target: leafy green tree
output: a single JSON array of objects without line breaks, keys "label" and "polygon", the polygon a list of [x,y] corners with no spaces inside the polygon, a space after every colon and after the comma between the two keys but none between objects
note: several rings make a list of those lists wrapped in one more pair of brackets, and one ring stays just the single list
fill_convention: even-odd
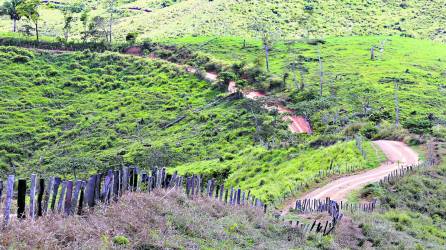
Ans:
[{"label": "leafy green tree", "polygon": [[17,20],[18,22],[21,18],[21,16],[18,11],[18,7],[22,1],[23,0],[11,0],[4,2],[2,6],[0,6],[0,15],[8,15],[13,22],[13,32],[16,32],[17,28]]},{"label": "leafy green tree", "polygon": [[36,38],[38,42],[39,40],[39,31],[38,24],[40,19],[40,15],[38,9],[40,5],[40,0],[23,0],[17,7],[17,11],[20,15],[25,17],[34,24],[36,33]]}]

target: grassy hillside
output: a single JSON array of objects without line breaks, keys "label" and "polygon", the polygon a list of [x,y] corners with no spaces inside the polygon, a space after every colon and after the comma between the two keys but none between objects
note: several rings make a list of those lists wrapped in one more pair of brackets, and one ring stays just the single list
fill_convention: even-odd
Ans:
[{"label": "grassy hillside", "polygon": [[[0,107],[2,112],[0,132],[1,168],[3,174],[14,172],[20,175],[36,172],[46,175],[54,173],[68,175],[82,175],[109,168],[118,168],[124,165],[136,165],[142,168],[167,167],[178,170],[182,174],[201,174],[253,192],[265,201],[272,201],[295,190],[300,183],[307,182],[320,170],[338,166],[344,170],[347,166],[376,167],[383,158],[366,142],[365,147],[368,156],[365,160],[353,142],[344,143],[325,149],[311,149],[307,143],[318,139],[318,135],[312,136],[291,134],[278,114],[261,108],[259,103],[233,96],[228,98],[212,85],[184,72],[184,70],[168,63],[112,53],[57,53],[39,52],[11,47],[0,47],[2,70],[0,75],[2,103]],[[165,126],[186,115],[184,119],[169,127]]]},{"label": "grassy hillside", "polygon": [[273,150],[269,151],[264,148],[245,149],[241,152],[240,157],[223,161],[215,160],[211,160],[191,163],[179,166],[175,168],[181,174],[195,174],[206,173],[215,176],[228,176],[225,184],[243,188],[243,190],[251,190],[253,194],[264,201],[273,202],[282,197],[292,195],[300,185],[317,181],[322,181],[322,177],[314,179],[320,170],[327,170],[331,168],[338,168],[344,172],[349,167],[353,167],[365,169],[375,167],[385,160],[383,154],[370,143],[365,143],[364,148],[366,152],[366,160],[361,154],[353,142],[344,142],[328,147],[314,150],[299,150],[293,147],[286,150]]},{"label": "grassy hillside", "polygon": [[366,217],[362,216],[355,216],[366,238],[372,245],[378,249],[387,249],[395,247],[410,249],[440,249],[446,245],[446,205],[445,201],[446,187],[446,166],[443,162],[442,164],[431,169],[423,170],[404,178],[393,185],[388,185],[384,187],[380,187],[375,185],[370,185],[361,192],[362,197],[370,198],[375,197],[379,199],[386,211]]},{"label": "grassy hillside", "polygon": [[[40,53],[12,47],[0,47],[2,69],[0,73],[1,91],[0,148],[2,153],[0,162],[2,173],[10,173],[16,169],[18,173],[41,172],[47,174],[52,172],[65,173],[92,171],[125,164],[135,164],[147,166],[169,166],[187,162],[224,157],[225,153],[235,153],[241,148],[247,148],[258,145],[260,141],[267,144],[274,137],[280,141],[288,126],[266,112],[255,115],[263,122],[256,131],[254,115],[246,111],[246,101],[220,97],[219,92],[208,83],[187,74],[181,69],[169,64],[111,53],[97,54],[88,52],[64,54]],[[164,127],[182,115],[186,115],[185,119],[174,126]],[[207,105],[218,100],[214,105]],[[270,132],[262,134],[262,130]]]},{"label": "grassy hillside", "polygon": [[[117,39],[124,40],[128,32],[136,32],[141,34],[141,38],[170,37],[189,35],[214,35],[252,37],[256,35],[249,27],[254,17],[261,17],[269,20],[279,28],[283,37],[292,38],[305,36],[316,37],[362,35],[397,35],[445,41],[446,37],[443,25],[445,18],[440,9],[444,8],[444,2],[440,0],[430,1],[426,0],[420,1],[415,0],[397,1],[389,2],[384,0],[372,1],[362,1],[356,0],[342,1],[332,0],[324,1],[320,0],[276,1],[269,0],[253,1],[222,0],[206,1],[199,0],[167,1],[152,0],[148,1],[135,1],[117,1],[116,11],[115,32]],[[44,34],[63,37],[63,17],[60,11],[52,5],[42,5],[41,14]],[[99,1],[82,1],[85,6],[91,9],[91,17],[98,16],[106,16],[106,5]],[[11,26],[10,21],[4,18],[0,23],[3,30],[10,30]],[[78,21],[74,26],[74,30],[82,31],[82,24]],[[71,0],[63,0],[63,4],[76,2]],[[129,10],[134,7],[142,8],[142,10]],[[26,21],[22,20],[19,25],[23,26]],[[149,8],[150,12],[144,11]]]},{"label": "grassy hillside", "polygon": [[[297,41],[290,44],[278,43],[272,47],[270,55],[270,68],[275,80],[254,82],[253,87],[259,89],[265,89],[284,99],[301,114],[310,116],[314,129],[321,131],[325,131],[364,119],[378,125],[382,120],[393,121],[395,117],[394,90],[395,82],[399,84],[399,102],[402,124],[413,132],[419,133],[430,131],[432,125],[445,120],[446,114],[442,108],[446,103],[444,95],[446,75],[446,46],[432,41],[395,37],[375,36],[377,37],[360,37],[328,38],[323,45],[312,45],[306,40]],[[200,37],[183,38],[167,40],[167,43],[185,47],[208,54],[227,65],[240,64],[259,68],[265,71],[263,47],[260,42],[251,39],[245,42],[242,38]],[[302,64],[305,87],[304,92],[299,88],[301,84],[301,72],[296,70],[297,87],[293,80],[293,71],[289,68],[292,62]],[[323,92],[324,99],[319,98],[320,66],[318,61],[319,51],[323,62],[324,75]],[[371,60],[370,49],[375,46],[375,60]],[[284,76],[287,76],[284,87],[282,83]]]}]

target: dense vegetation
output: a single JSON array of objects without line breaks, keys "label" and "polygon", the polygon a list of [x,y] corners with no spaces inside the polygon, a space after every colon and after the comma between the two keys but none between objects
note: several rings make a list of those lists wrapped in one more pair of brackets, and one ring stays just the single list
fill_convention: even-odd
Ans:
[{"label": "dense vegetation", "polygon": [[[10,47],[1,47],[3,69],[0,78],[2,89],[1,167],[4,174],[10,173],[27,174],[37,172],[44,174],[58,173],[72,176],[127,165],[136,165],[142,168],[178,166],[179,173],[197,173],[224,180],[229,184],[251,190],[266,201],[271,201],[295,189],[298,184],[305,182],[320,170],[338,166],[342,169],[348,166],[374,167],[382,160],[367,142],[363,148],[369,153],[367,159],[363,158],[355,143],[343,143],[326,149],[310,150],[306,142],[315,137],[291,134],[277,113],[264,110],[255,102],[220,93],[218,88],[185,73],[182,68],[162,62],[111,53],[56,53],[38,52]],[[184,116],[185,118],[177,123],[171,123]],[[278,185],[278,180],[282,181],[283,185]]]}]

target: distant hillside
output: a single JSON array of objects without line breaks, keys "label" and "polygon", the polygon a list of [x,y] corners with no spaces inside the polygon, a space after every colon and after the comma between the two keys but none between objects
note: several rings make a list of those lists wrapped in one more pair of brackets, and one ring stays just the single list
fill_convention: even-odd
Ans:
[{"label": "distant hillside", "polygon": [[[350,0],[346,1],[332,0],[306,0],[284,1],[262,0],[258,1],[220,0],[210,1],[206,0],[160,1],[162,0],[136,1],[118,1],[115,25],[115,39],[124,40],[128,32],[136,32],[140,34],[140,38],[151,38],[172,37],[188,35],[218,35],[248,37],[252,37],[256,35],[249,27],[253,22],[254,17],[262,17],[268,20],[281,30],[281,35],[286,38],[307,37],[322,37],[364,35],[397,35],[441,41],[446,41],[446,31],[444,25],[446,18],[444,12],[440,11],[446,7],[443,0],[408,0],[388,1],[384,0],[368,1]],[[41,18],[42,34],[63,37],[63,16],[58,8],[49,8],[54,5],[41,5]],[[90,17],[99,16],[107,16],[104,4],[97,1],[84,1],[85,6],[91,7]],[[0,27],[5,31],[10,31],[11,21],[5,16],[0,20]],[[82,25],[78,20],[73,26],[77,32],[84,30]],[[19,22],[19,27],[28,22],[24,19]],[[70,0],[59,1],[65,3],[74,2]]]}]

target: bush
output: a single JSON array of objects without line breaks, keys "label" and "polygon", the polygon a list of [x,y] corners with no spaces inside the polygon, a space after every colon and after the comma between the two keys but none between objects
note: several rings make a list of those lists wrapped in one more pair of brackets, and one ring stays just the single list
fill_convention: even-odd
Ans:
[{"label": "bush", "polygon": [[124,236],[120,235],[119,236],[115,236],[113,239],[113,243],[117,245],[124,246],[129,244],[129,240]]},{"label": "bush", "polygon": [[125,40],[126,38],[126,41],[132,44],[134,44],[137,38],[138,34],[135,32],[131,32],[127,34]]},{"label": "bush", "polygon": [[418,134],[430,133],[432,130],[432,126],[433,126],[432,122],[426,119],[409,119],[404,122],[404,127],[408,129],[410,132]]}]

